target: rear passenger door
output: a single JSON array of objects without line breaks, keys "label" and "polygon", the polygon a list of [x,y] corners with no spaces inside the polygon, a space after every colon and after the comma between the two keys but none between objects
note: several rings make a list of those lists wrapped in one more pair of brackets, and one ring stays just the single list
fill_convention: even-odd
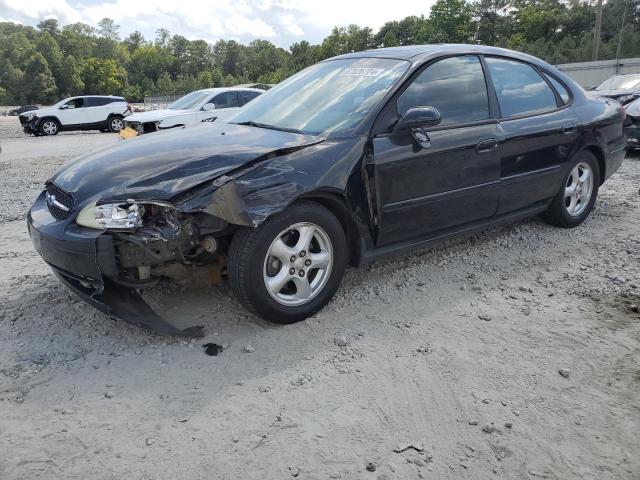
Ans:
[{"label": "rear passenger door", "polygon": [[86,119],[87,117],[87,123],[91,124],[106,121],[111,106],[110,104],[112,100],[107,97],[88,97],[88,105]]},{"label": "rear passenger door", "polygon": [[577,118],[569,106],[571,101],[568,89],[552,76],[527,63],[501,57],[486,56],[485,60],[497,98],[500,111],[500,122],[505,137],[501,152],[500,170],[501,188],[498,214],[542,206],[555,192],[563,172],[562,166],[568,160],[577,139]]}]

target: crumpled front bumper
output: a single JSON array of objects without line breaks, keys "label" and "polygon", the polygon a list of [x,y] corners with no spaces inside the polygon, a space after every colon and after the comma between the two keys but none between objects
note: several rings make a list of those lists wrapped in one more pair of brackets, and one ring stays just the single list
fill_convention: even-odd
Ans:
[{"label": "crumpled front bumper", "polygon": [[19,117],[23,128],[24,133],[29,134],[35,134],[39,133],[38,126],[38,117],[34,117],[31,119],[27,119],[23,117]]},{"label": "crumpled front bumper", "polygon": [[196,337],[203,337],[202,327],[196,326],[182,330],[172,325],[156,314],[140,295],[136,289],[119,284],[113,280],[117,275],[117,271],[113,241],[111,236],[102,231],[80,227],[72,220],[57,220],[49,213],[43,192],[36,201],[27,218],[28,228],[34,247],[60,280],[89,304],[113,318],[163,334]]}]

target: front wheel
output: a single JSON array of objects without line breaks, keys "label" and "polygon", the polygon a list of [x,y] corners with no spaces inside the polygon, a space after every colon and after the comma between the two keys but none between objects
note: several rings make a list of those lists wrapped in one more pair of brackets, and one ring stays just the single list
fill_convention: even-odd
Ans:
[{"label": "front wheel", "polygon": [[295,204],[283,212],[271,218],[256,229],[243,229],[236,232],[230,246],[228,258],[230,287],[244,306],[270,321],[283,324],[297,322],[314,314],[330,301],[339,286],[346,265],[347,255],[347,241],[341,224],[329,210],[314,202],[306,201]]},{"label": "front wheel", "polygon": [[39,133],[44,136],[57,135],[60,130],[60,125],[56,120],[52,119],[46,119],[41,122],[39,129]]},{"label": "front wheel", "polygon": [[124,126],[124,122],[122,118],[118,116],[114,116],[109,119],[108,123],[109,131],[113,133],[117,133],[121,131],[122,130]]},{"label": "front wheel", "polygon": [[544,217],[550,224],[566,228],[572,228],[581,224],[588,216],[593,208],[597,197],[600,181],[600,173],[597,160],[591,152],[584,151],[577,154],[571,163],[569,171],[565,176],[560,189],[552,201]]}]

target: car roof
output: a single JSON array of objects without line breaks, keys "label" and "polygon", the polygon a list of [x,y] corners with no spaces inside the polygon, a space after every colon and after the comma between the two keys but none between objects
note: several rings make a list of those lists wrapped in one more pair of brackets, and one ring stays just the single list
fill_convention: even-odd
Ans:
[{"label": "car roof", "polygon": [[533,56],[507,49],[482,45],[462,44],[442,44],[411,45],[367,50],[345,54],[330,58],[329,60],[355,58],[384,58],[410,61],[414,63],[420,63],[431,58],[444,55],[461,54],[478,54],[504,56],[546,66],[545,62]]},{"label": "car roof", "polygon": [[238,91],[240,90],[245,91],[249,91],[264,92],[264,90],[256,88],[239,86],[232,87],[220,87],[204,89],[196,90],[190,93],[198,92],[219,93],[229,91]]}]

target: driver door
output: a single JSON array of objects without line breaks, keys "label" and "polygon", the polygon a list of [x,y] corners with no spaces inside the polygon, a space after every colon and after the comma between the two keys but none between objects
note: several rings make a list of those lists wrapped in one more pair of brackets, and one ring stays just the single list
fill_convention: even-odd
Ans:
[{"label": "driver door", "polygon": [[78,97],[68,101],[60,107],[60,119],[63,126],[78,125],[89,123],[87,115],[88,110],[87,106],[88,106],[86,98]]},{"label": "driver door", "polygon": [[[478,56],[466,55],[440,59],[424,68],[391,104],[374,131],[379,133],[373,138],[373,157],[379,224],[377,245],[435,237],[463,229],[468,224],[485,220],[495,215],[498,207],[500,172],[500,153],[503,137],[502,130],[496,118],[495,106],[490,101],[481,60]],[[440,112],[441,120],[437,126],[424,129],[417,133],[426,134],[427,140],[411,131],[394,129],[394,122],[411,108],[432,106]]]},{"label": "driver door", "polygon": [[215,109],[208,111],[202,110],[204,111],[199,112],[199,120],[202,121],[206,119],[211,119],[215,117],[216,121],[226,121],[239,107],[239,103],[238,96],[236,91],[228,91],[217,94],[207,103],[215,105]]}]

